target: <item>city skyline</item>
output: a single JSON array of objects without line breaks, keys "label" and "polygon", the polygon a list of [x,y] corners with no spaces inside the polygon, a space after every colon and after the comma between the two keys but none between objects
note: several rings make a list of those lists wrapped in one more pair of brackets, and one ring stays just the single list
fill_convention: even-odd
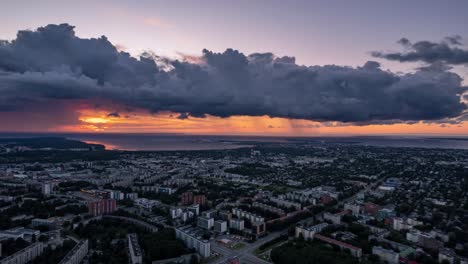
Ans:
[{"label": "city skyline", "polygon": [[6,0],[0,5],[0,264],[146,264],[151,263],[226,264],[468,264],[468,30],[467,0],[354,0],[137,0],[66,1],[60,0]]}]

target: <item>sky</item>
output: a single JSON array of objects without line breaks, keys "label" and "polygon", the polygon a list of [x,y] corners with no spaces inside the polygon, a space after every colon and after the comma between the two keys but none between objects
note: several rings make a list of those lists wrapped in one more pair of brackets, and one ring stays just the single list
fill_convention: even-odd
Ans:
[{"label": "sky", "polygon": [[468,1],[417,1],[328,0],[308,1],[243,0],[237,1],[23,1],[3,1],[0,11],[0,40],[6,40],[0,46],[0,131],[46,132],[168,132],[202,134],[239,134],[299,136],[399,134],[406,135],[468,135],[465,97],[468,73],[468,27]]}]

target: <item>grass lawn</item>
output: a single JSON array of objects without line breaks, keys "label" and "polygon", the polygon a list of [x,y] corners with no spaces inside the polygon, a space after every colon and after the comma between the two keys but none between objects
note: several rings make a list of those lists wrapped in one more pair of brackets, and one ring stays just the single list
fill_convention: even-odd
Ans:
[{"label": "grass lawn", "polygon": [[231,249],[238,250],[239,250],[245,247],[245,244],[243,243],[237,243],[231,247],[233,248]]}]

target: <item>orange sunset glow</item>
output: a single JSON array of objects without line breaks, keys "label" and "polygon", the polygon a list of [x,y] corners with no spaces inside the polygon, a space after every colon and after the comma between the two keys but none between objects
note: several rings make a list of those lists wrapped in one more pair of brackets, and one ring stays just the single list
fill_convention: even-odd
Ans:
[{"label": "orange sunset glow", "polygon": [[150,133],[154,132],[161,133],[209,134],[238,135],[302,136],[347,135],[403,135],[434,134],[462,135],[468,133],[468,124],[464,122],[457,124],[443,124],[420,122],[413,124],[398,123],[392,124],[353,125],[336,122],[330,122],[324,123],[305,120],[280,118],[273,118],[266,116],[235,116],[224,118],[209,116],[202,118],[190,117],[186,119],[179,119],[177,113],[161,113],[152,115],[143,111],[127,113],[120,113],[120,117],[108,116],[109,111],[79,110],[79,116],[80,124],[75,125],[54,127],[52,131],[84,133],[88,132],[111,133]]}]

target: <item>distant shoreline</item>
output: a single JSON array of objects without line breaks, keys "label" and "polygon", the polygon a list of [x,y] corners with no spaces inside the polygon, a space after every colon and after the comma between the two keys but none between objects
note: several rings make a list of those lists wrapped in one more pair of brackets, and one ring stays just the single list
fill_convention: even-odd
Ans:
[{"label": "distant shoreline", "polygon": [[[306,143],[315,144],[321,146],[329,144],[339,144],[364,146],[385,147],[431,148],[448,149],[468,149],[468,138],[464,137],[433,137],[365,136],[335,137],[271,137],[249,136],[221,136],[223,135],[210,136],[179,134],[95,134],[88,133],[84,134],[65,134],[54,133],[54,139],[59,137],[82,142],[92,145],[104,145],[106,150],[137,151],[178,151],[217,150],[224,150],[244,148],[250,148],[256,145],[267,144],[282,144]],[[35,134],[33,133],[16,135],[12,133],[6,134],[0,132],[0,138],[20,138],[24,139],[31,138],[52,138],[47,134]]]}]

